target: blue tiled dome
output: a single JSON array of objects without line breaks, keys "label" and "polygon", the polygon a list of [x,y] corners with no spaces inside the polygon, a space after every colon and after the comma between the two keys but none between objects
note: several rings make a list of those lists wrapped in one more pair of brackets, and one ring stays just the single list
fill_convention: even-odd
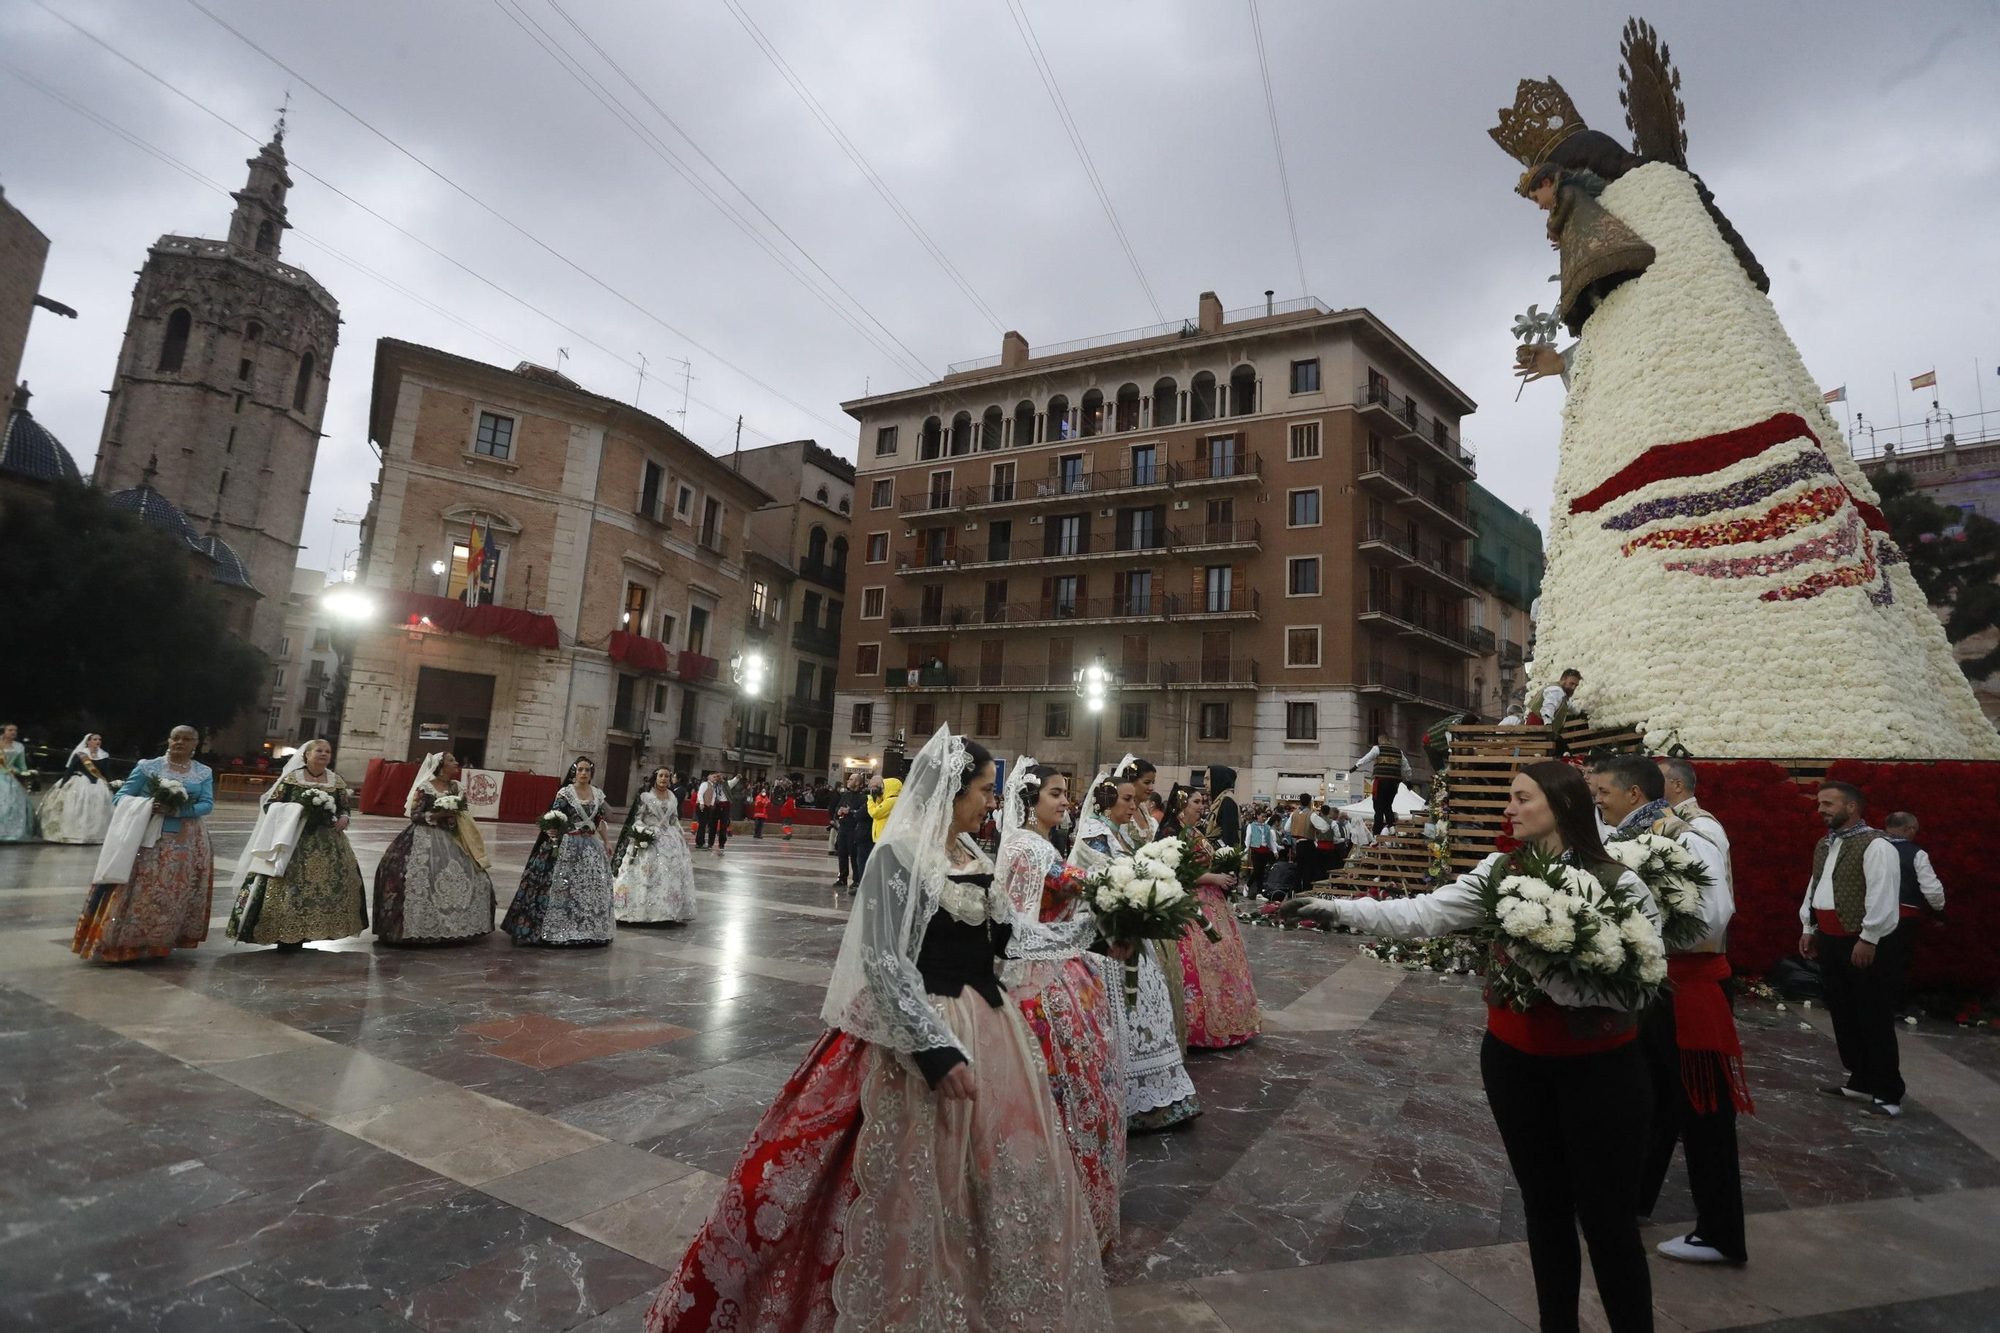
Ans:
[{"label": "blue tiled dome", "polygon": [[210,534],[199,539],[194,545],[214,562],[216,567],[211,575],[212,581],[230,586],[253,587],[246,568],[237,553],[218,535]]},{"label": "blue tiled dome", "polygon": [[54,436],[33,419],[26,406],[27,393],[23,385],[17,396],[17,405],[8,415],[4,438],[0,440],[0,470],[43,480],[81,481],[81,475],[70,454]]},{"label": "blue tiled dome", "polygon": [[201,538],[180,509],[148,485],[141,486],[115,492],[107,497],[107,503],[113,507],[135,512],[146,525],[165,529],[179,537],[192,547],[201,548]]}]

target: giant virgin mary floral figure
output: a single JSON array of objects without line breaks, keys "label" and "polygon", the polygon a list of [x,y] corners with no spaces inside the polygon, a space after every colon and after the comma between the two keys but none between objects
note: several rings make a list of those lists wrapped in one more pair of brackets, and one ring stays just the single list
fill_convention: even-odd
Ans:
[{"label": "giant virgin mary floral figure", "polygon": [[1654,747],[1677,739],[1706,757],[2000,758],[2000,739],[1982,713],[1838,429],[1768,297],[1768,277],[1687,166],[1679,77],[1650,27],[1627,25],[1621,78],[1635,152],[1587,127],[1556,81],[1524,80],[1491,136],[1527,168],[1518,189],[1549,211],[1549,237],[1561,251],[1560,317],[1577,340],[1570,350],[1524,346],[1520,371],[1529,378],[1561,372],[1568,386],[1532,679],[1536,691],[1570,667],[1583,671],[1593,718],[1642,725]]}]

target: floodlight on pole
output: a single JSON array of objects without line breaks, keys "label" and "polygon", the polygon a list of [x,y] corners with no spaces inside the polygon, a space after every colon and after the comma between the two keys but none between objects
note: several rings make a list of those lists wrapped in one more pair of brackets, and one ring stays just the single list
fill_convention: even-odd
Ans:
[{"label": "floodlight on pole", "polygon": [[1082,700],[1086,711],[1095,721],[1093,772],[1101,771],[1103,717],[1110,697],[1118,686],[1117,676],[1101,650],[1090,663],[1075,669],[1074,676],[1075,691]]}]

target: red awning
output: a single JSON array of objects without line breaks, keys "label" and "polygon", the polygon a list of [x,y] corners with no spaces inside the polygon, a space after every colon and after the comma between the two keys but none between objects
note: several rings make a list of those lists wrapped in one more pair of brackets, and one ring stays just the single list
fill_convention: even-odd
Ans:
[{"label": "red awning", "polygon": [[662,642],[620,630],[611,632],[607,650],[612,660],[624,663],[640,671],[662,674],[668,674],[673,668],[673,654]]},{"label": "red awning", "polygon": [[468,606],[456,599],[412,591],[390,591],[382,594],[390,622],[397,625],[419,625],[428,620],[428,628],[445,632],[469,634],[479,638],[501,637],[524,647],[554,649],[561,645],[557,624],[549,615],[490,605]]}]

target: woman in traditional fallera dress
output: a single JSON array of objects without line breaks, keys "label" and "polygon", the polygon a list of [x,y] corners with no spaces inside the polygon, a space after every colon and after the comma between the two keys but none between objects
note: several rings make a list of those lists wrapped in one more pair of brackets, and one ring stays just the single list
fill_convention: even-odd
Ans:
[{"label": "woman in traditional fallera dress", "polygon": [[32,841],[36,836],[38,824],[35,805],[27,784],[29,771],[24,746],[19,742],[17,724],[8,723],[0,727],[0,842]]},{"label": "woman in traditional fallera dress", "polygon": [[[1242,1045],[1261,1033],[1261,1015],[1243,937],[1231,909],[1229,895],[1237,880],[1233,874],[1212,871],[1198,878],[1195,890],[1207,919],[1222,939],[1212,943],[1203,929],[1189,928],[1177,942],[1185,999],[1189,1048],[1217,1049]],[[1180,831],[1195,854],[1210,853],[1219,844],[1204,828],[1211,813],[1205,793],[1176,785],[1169,797],[1169,822]]]},{"label": "woman in traditional fallera dress", "polygon": [[[483,838],[464,803],[456,756],[436,751],[425,759],[404,803],[410,823],[395,838],[377,866],[374,882],[373,923],[376,940],[394,944],[429,944],[472,939],[492,932],[496,898]],[[441,797],[447,805],[456,800],[456,808],[439,809]]]},{"label": "woman in traditional fallera dress", "polygon": [[[297,949],[307,942],[344,939],[367,930],[367,887],[346,831],[356,794],[331,767],[332,745],[325,738],[305,742],[261,800],[264,809],[287,802],[301,804],[307,814],[281,874],[250,873],[245,876],[226,929],[228,937],[241,943],[274,944],[283,949]],[[331,802],[332,813],[306,794],[319,793]]]},{"label": "woman in traditional fallera dress", "polygon": [[[1080,1171],[1100,1241],[1107,1248],[1117,1239],[1125,1160],[1125,1085],[1123,1064],[1120,966],[1098,955],[1086,954],[1065,961],[1010,964],[1002,977],[1028,1025],[1040,1042],[1050,1085]],[[1068,782],[1059,771],[1022,755],[1009,774],[995,878],[1021,918],[1064,922],[1088,910],[1081,903],[1084,876],[1059,855],[1047,837],[1068,809]]]},{"label": "woman in traditional fallera dress", "polygon": [[[160,825],[150,844],[137,847],[124,882],[94,884],[73,936],[72,950],[88,961],[115,963],[168,956],[175,948],[196,948],[207,936],[213,884],[213,857],[203,821],[214,805],[213,771],[192,758],[200,737],[192,726],[180,726],[172,731],[165,756],[139,762],[120,788],[119,801],[145,801]],[[166,784],[176,784],[186,795],[180,803]]]},{"label": "woman in traditional fallera dress", "polygon": [[72,750],[66,765],[66,774],[43,799],[40,809],[42,835],[47,841],[68,844],[101,844],[110,823],[114,798],[114,784],[98,765],[110,757],[102,747],[100,734],[90,733]]},{"label": "woman in traditional fallera dress", "polygon": [[[1479,1057],[1484,1088],[1520,1192],[1542,1329],[1557,1333],[1577,1329],[1581,1268],[1579,1229],[1588,1245],[1594,1275],[1612,1333],[1649,1333],[1654,1328],[1649,1271],[1635,1213],[1651,1108],[1650,1076],[1637,1037],[1639,1013],[1589,999],[1565,979],[1551,978],[1524,1013],[1488,994],[1488,1028]],[[1579,770],[1559,760],[1530,763],[1513,778],[1505,814],[1522,843],[1592,876],[1603,894],[1638,906],[1657,926],[1658,906],[1643,881],[1604,852],[1588,786]],[[1280,909],[1288,919],[1307,914],[1386,938],[1429,938],[1479,926],[1489,920],[1480,885],[1515,872],[1517,853],[1494,853],[1456,881],[1415,897],[1394,900],[1291,898]]]},{"label": "woman in traditional fallera dress", "polygon": [[[691,853],[678,814],[678,800],[671,787],[671,771],[661,767],[653,771],[648,787],[633,801],[612,856],[614,871],[614,911],[618,922],[640,924],[692,922],[697,915]],[[651,842],[635,841],[634,832],[640,828],[651,835]]]},{"label": "woman in traditional fallera dress", "polygon": [[767,1329],[798,1333],[922,1333],[1003,1328],[1028,1333],[1088,1333],[1112,1328],[1095,1228],[1033,1037],[994,975],[999,955],[1070,956],[1095,934],[1090,918],[1051,926],[1021,921],[993,882],[992,867],[969,837],[993,806],[993,763],[982,748],[941,728],[914,758],[897,806],[863,873],[822,1013],[830,1025],[759,1123],[708,1221],[647,1313],[649,1333]]},{"label": "woman in traditional fallera dress", "polygon": [[517,944],[565,946],[609,945],[615,932],[610,861],[600,826],[607,820],[604,795],[593,787],[594,763],[580,756],[571,766],[551,806],[551,813],[563,816],[560,829],[544,826],[531,850],[517,893],[501,925]]},{"label": "woman in traditional fallera dress", "polygon": [[[1151,1132],[1184,1124],[1202,1113],[1184,1062],[1186,1028],[1179,957],[1172,940],[1142,943],[1136,954],[1138,1000],[1130,1006],[1122,1002],[1123,982],[1117,988],[1126,1063],[1127,1132]],[[1136,848],[1124,830],[1133,824],[1134,783],[1112,781],[1108,773],[1099,776],[1086,795],[1068,860],[1070,864],[1086,872]]]}]

